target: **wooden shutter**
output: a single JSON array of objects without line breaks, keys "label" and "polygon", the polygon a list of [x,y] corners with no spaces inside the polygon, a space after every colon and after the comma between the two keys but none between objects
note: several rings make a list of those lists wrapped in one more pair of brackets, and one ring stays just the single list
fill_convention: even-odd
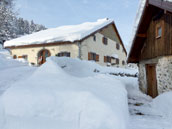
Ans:
[{"label": "wooden shutter", "polygon": [[104,61],[106,64],[107,60],[107,57],[105,55],[104,57]]},{"label": "wooden shutter", "polygon": [[13,59],[16,59],[18,57],[15,55],[14,54]]},{"label": "wooden shutter", "polygon": [[99,61],[99,55],[96,55],[96,61]]},{"label": "wooden shutter", "polygon": [[112,58],[110,56],[109,59],[110,57],[110,62],[109,63],[113,62],[112,61]]},{"label": "wooden shutter", "polygon": [[91,53],[89,51],[88,56],[88,60],[91,60]]}]

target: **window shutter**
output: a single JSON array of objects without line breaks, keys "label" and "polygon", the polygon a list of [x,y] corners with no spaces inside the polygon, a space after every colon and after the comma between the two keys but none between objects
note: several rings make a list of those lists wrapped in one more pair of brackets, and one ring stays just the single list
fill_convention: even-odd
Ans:
[{"label": "window shutter", "polygon": [[104,62],[107,62],[107,58],[108,57],[104,56]]},{"label": "window shutter", "polygon": [[110,56],[109,59],[110,57],[110,62],[109,63],[113,62],[112,61],[112,58]]},{"label": "window shutter", "polygon": [[96,55],[96,61],[99,61],[99,55]]},{"label": "window shutter", "polygon": [[91,53],[88,53],[88,60],[91,60]]},{"label": "window shutter", "polygon": [[116,59],[116,64],[119,64],[119,59]]}]

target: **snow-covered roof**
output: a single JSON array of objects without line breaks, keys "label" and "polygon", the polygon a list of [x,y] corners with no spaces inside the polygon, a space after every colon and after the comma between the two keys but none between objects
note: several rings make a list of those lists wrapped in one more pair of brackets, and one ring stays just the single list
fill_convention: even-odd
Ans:
[{"label": "snow-covered roof", "polygon": [[18,38],[8,41],[6,41],[4,45],[5,47],[16,46],[27,45],[36,44],[51,43],[55,42],[68,41],[72,42],[78,40],[80,40],[88,36],[98,30],[108,25],[109,24],[113,23],[113,20],[109,19],[100,19],[95,22],[87,22],[77,25],[59,26],[61,27],[53,28],[49,29],[38,32]]}]

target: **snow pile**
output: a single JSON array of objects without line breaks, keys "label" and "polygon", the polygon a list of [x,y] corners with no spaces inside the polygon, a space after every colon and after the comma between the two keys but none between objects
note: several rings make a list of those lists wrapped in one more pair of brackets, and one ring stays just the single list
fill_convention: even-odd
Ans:
[{"label": "snow pile", "polygon": [[1,51],[3,47],[1,43],[0,45],[0,49]]},{"label": "snow pile", "polygon": [[107,67],[101,66],[94,62],[83,60],[82,61],[78,59],[74,59],[65,57],[55,58],[57,57],[52,57],[50,58],[54,61],[61,67],[66,71],[66,69],[69,73],[70,74],[74,76],[78,76],[79,74],[80,78],[82,76],[86,76],[95,75],[96,73],[105,74],[124,74],[124,75],[126,74],[133,75],[133,76],[138,74],[138,69],[128,68],[121,68],[111,67]]},{"label": "snow pile", "polygon": [[1,98],[0,100],[0,129],[3,129],[4,127],[5,121],[4,117],[5,118],[4,110],[2,105]]},{"label": "snow pile", "polygon": [[63,26],[55,28],[45,30],[35,33],[28,35],[15,39],[8,41],[6,41],[4,45],[5,47],[14,46],[25,45],[34,44],[49,43],[61,41],[69,41],[74,42],[72,41],[80,40],[85,37],[89,35],[99,29],[113,22],[113,20],[104,19],[100,19],[96,21],[98,22],[88,22],[77,25],[73,25]]},{"label": "snow pile", "polygon": [[172,98],[171,100],[172,96],[172,92],[167,92],[165,93],[160,95],[156,98],[153,100],[153,105],[154,109],[160,111],[158,112],[162,112],[162,114],[169,117],[172,122]]},{"label": "snow pile", "polygon": [[18,60],[17,58],[17,60],[13,59],[12,58],[9,51],[4,49],[1,49],[0,52],[0,70],[11,68],[16,67],[28,65],[28,62],[22,60]]},{"label": "snow pile", "polygon": [[20,61],[15,59],[11,59],[13,58],[11,57],[9,51],[4,49],[1,49],[0,52],[0,95],[13,84],[19,80],[27,78],[27,77],[31,75],[36,68],[37,67],[32,67],[28,66],[28,64],[26,61],[22,62],[24,61]]},{"label": "snow pile", "polygon": [[[80,61],[69,59],[68,62],[62,58],[61,59],[49,58],[45,64],[38,68],[32,76],[27,79],[16,83],[3,94],[2,99],[2,105],[4,105],[5,113],[5,129],[20,129],[57,129],[55,128],[64,129],[126,129],[128,118],[128,114],[127,93],[124,86],[120,81],[109,75],[102,74],[98,74],[92,71],[94,67],[85,62]],[[65,62],[70,65],[66,66]],[[82,67],[85,65],[86,67]]]}]

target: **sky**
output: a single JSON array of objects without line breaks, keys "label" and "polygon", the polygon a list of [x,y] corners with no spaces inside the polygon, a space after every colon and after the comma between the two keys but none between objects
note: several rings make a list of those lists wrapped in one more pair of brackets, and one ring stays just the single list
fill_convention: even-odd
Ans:
[{"label": "sky", "polygon": [[130,41],[135,19],[139,4],[139,0],[15,0],[16,2],[16,7],[18,11],[19,15],[19,17],[23,17],[25,19],[29,20],[33,20],[35,23],[42,24],[48,28],[52,28],[64,25],[72,25],[79,24],[85,22],[92,22],[97,21],[97,19],[107,18],[112,19],[114,20],[118,30],[125,45],[127,45]]}]

